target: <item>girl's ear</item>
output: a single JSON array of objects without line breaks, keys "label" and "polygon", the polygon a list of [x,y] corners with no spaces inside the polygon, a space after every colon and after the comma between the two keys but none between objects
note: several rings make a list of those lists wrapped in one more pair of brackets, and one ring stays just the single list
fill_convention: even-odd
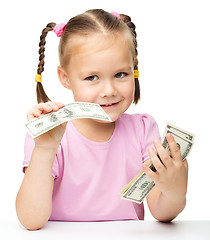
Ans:
[{"label": "girl's ear", "polygon": [[63,68],[64,67],[58,66],[57,69],[57,73],[60,81],[62,85],[66,88],[71,90],[71,85],[69,80],[67,74]]}]

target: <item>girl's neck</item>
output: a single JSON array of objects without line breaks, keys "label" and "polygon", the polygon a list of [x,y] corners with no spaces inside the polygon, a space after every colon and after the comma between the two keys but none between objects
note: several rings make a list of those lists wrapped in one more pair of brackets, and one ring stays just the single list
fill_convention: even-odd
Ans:
[{"label": "girl's neck", "polygon": [[95,142],[107,142],[111,137],[114,131],[115,127],[115,122],[108,123],[104,123],[98,122],[94,120],[90,119],[73,119],[75,120],[71,120],[71,121],[78,132],[88,139]]}]

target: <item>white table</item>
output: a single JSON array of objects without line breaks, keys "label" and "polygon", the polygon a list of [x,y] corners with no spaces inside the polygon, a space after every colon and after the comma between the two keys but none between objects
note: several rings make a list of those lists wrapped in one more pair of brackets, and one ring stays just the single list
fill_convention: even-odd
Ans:
[{"label": "white table", "polygon": [[99,222],[48,222],[41,230],[35,231],[29,231],[22,227],[18,221],[0,221],[0,240],[15,240],[19,239],[24,240],[34,240],[32,239],[41,240],[63,240],[67,239],[72,240],[89,239],[94,240],[96,239],[101,240],[105,239],[108,240],[112,239],[127,240],[145,240],[150,239],[159,240],[174,240],[172,239],[181,240],[210,240],[210,221],[174,221],[171,223],[162,223],[155,221],[121,221]]}]

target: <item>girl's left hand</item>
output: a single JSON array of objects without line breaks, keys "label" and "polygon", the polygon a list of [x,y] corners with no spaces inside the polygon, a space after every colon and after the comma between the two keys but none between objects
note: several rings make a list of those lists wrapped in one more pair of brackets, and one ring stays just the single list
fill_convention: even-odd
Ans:
[{"label": "girl's left hand", "polygon": [[[187,160],[182,160],[180,151],[172,135],[167,133],[166,137],[170,150],[171,156],[169,156],[168,152],[162,145],[161,140],[154,140],[154,145],[157,151],[157,154],[151,146],[148,150],[149,155],[151,160],[153,164],[157,171],[153,172],[149,167],[147,163],[143,163],[143,169],[146,174],[154,181],[157,187],[166,198],[173,201],[179,200],[185,198],[187,190],[188,172],[188,167]],[[160,160],[157,155],[158,153]]]}]

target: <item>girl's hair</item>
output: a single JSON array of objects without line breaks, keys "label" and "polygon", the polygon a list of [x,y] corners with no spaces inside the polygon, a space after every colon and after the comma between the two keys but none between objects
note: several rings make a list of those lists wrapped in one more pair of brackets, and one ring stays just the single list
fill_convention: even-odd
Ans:
[{"label": "girl's hair", "polygon": [[[64,28],[60,41],[59,46],[59,57],[61,66],[64,67],[68,64],[70,58],[69,51],[65,50],[70,47],[70,42],[69,40],[76,36],[82,36],[86,37],[97,33],[108,34],[117,34],[128,33],[128,38],[133,56],[134,64],[134,70],[138,70],[137,47],[137,41],[136,37],[137,35],[135,29],[136,28],[130,17],[124,14],[120,14],[120,19],[105,11],[101,9],[93,9],[85,12],[70,19]],[[38,65],[37,74],[41,74],[44,70],[44,56],[45,46],[46,42],[45,39],[49,31],[52,31],[56,25],[55,23],[49,23],[43,30],[40,37],[39,50],[39,61],[40,61]],[[44,90],[41,82],[37,82],[37,99],[38,103],[50,101]],[[136,105],[140,98],[140,88],[138,78],[135,78],[135,88],[133,104],[134,102]]]}]

